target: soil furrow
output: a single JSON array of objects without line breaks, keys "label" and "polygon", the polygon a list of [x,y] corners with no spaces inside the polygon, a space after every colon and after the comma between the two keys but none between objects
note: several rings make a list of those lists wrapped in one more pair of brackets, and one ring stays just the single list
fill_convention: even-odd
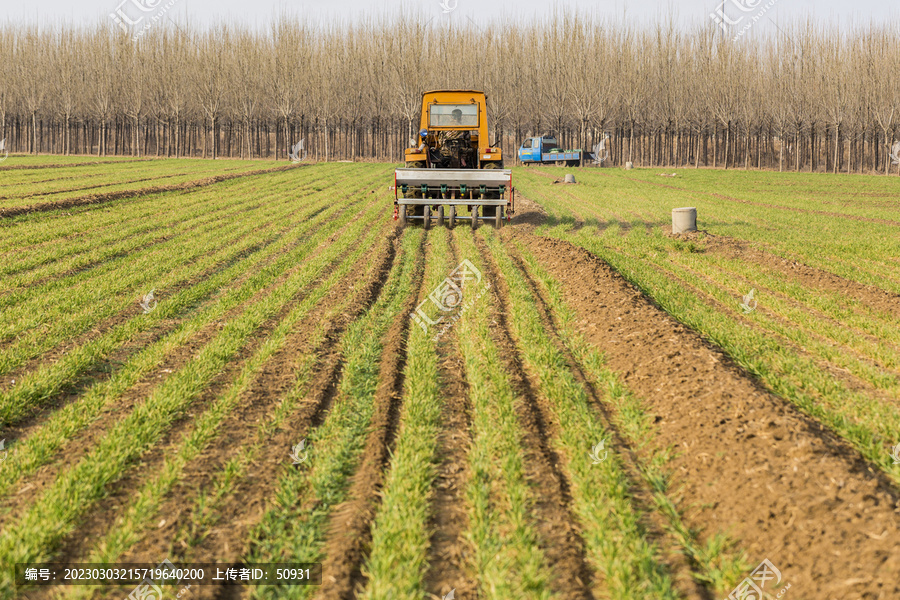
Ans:
[{"label": "soil furrow", "polygon": [[808,266],[797,260],[782,257],[765,251],[755,247],[749,242],[725,236],[707,234],[703,237],[709,251],[722,255],[730,259],[748,262],[783,275],[786,279],[795,281],[810,289],[817,289],[850,297],[873,310],[885,313],[900,320],[900,295],[869,285],[865,285],[817,268]]},{"label": "soil furrow", "polygon": [[[442,595],[455,589],[460,598],[474,597],[478,590],[478,583],[467,574],[466,542],[464,536],[468,523],[466,508],[465,491],[469,476],[468,467],[468,453],[471,446],[472,411],[464,365],[455,331],[451,331],[450,335],[441,336],[436,347],[438,355],[438,371],[442,384],[444,401],[441,432],[438,438],[437,453],[440,458],[432,491],[429,527],[431,532],[428,560],[429,567],[424,579],[426,588]],[[458,252],[453,236],[449,236],[451,255],[449,263],[458,264]]]},{"label": "soil furrow", "polygon": [[510,257],[522,273],[539,308],[541,319],[555,346],[565,358],[569,369],[586,391],[604,426],[612,435],[612,444],[621,460],[631,484],[629,494],[639,508],[642,522],[650,534],[650,538],[665,551],[666,563],[672,574],[679,591],[685,598],[697,598],[703,600],[713,600],[713,594],[695,578],[693,574],[702,574],[700,567],[680,547],[678,541],[667,533],[665,519],[654,507],[652,492],[642,478],[638,463],[642,457],[640,452],[633,448],[614,421],[612,409],[602,399],[603,395],[586,376],[584,368],[562,341],[559,331],[559,324],[541,287],[534,279],[516,249],[510,244]]},{"label": "soil furrow", "polygon": [[[225,369],[216,376],[156,444],[152,456],[146,456],[141,463],[133,466],[109,488],[107,496],[96,504],[94,508],[64,541],[58,555],[64,557],[83,556],[94,539],[101,538],[111,523],[115,523],[118,515],[131,500],[131,491],[138,489],[149,474],[157,471],[165,457],[176,454],[186,431],[193,426],[200,414],[223,392],[249,359],[291,309],[319,284],[321,278],[297,291],[293,300],[285,305],[280,312],[264,322],[229,361]],[[159,514],[164,516],[157,529],[160,533],[142,538],[141,547],[152,546],[155,539],[163,538],[163,548],[156,548],[144,554],[148,561],[154,562],[156,551],[175,550],[168,541],[172,538],[172,524],[178,514],[184,512],[181,494],[177,494]],[[265,408],[271,397],[264,393],[252,397],[262,404],[239,407],[246,412],[234,414],[238,418],[243,415],[254,419],[265,412]],[[203,468],[211,464],[202,459],[193,465],[186,478],[197,477],[203,478],[212,474]],[[321,271],[325,275],[353,249],[349,247]],[[236,434],[225,437],[224,441],[240,446],[240,435]],[[223,425],[224,430],[238,422],[233,419]],[[185,362],[194,355],[185,356]],[[241,423],[244,428],[251,423]]]},{"label": "soil furrow", "polygon": [[108,164],[117,164],[150,162],[161,159],[146,158],[148,159],[134,159],[103,161],[99,161],[76,163],[61,163],[51,164],[29,165],[12,165],[0,167],[0,171],[31,170],[66,168],[101,165]]},{"label": "soil furrow", "polygon": [[[187,176],[193,173],[167,173],[152,177],[123,181],[99,183],[80,187],[61,189],[57,189],[40,192],[29,193],[24,195],[0,196],[0,200],[18,200],[43,196],[51,196],[57,194],[62,194],[106,187],[111,187],[119,185],[127,185],[146,182]],[[227,175],[242,170],[241,166],[236,168],[226,169],[220,171],[220,175]],[[42,183],[47,183],[55,180],[49,180],[44,182],[29,182],[28,185],[32,186]],[[76,179],[74,178],[63,178],[59,180]],[[197,175],[202,175],[202,173],[197,173]]]},{"label": "soil furrow", "polygon": [[316,597],[320,600],[348,600],[364,587],[365,581],[361,571],[371,538],[371,526],[377,511],[379,500],[378,493],[382,486],[396,436],[402,399],[407,340],[410,323],[409,315],[414,311],[424,276],[424,243],[428,236],[423,236],[413,277],[412,291],[385,335],[380,361],[378,381],[374,399],[375,410],[363,453],[363,461],[352,478],[347,500],[335,508],[330,518],[323,567],[323,584]]},{"label": "soil furrow", "polygon": [[[71,350],[100,337],[116,327],[140,315],[142,310],[136,305],[125,311],[107,318],[76,337],[68,340],[32,359],[25,365],[13,372],[4,374],[0,387],[0,391],[7,389],[13,384],[7,382],[18,381],[43,364],[52,364]],[[167,288],[165,294],[171,296],[191,287],[209,277],[229,268],[252,254],[278,242],[291,228],[287,228],[265,245],[256,244],[249,247],[234,256],[211,267],[204,273]],[[84,385],[94,383],[98,377],[102,379],[109,375],[107,365],[116,363],[112,360],[107,360],[81,378],[70,391],[69,396],[76,396],[82,391]],[[305,239],[297,239],[261,262],[255,267],[261,269],[302,244]],[[270,227],[280,221],[276,220],[261,225],[241,236],[237,241],[246,239]],[[43,415],[59,407],[58,404],[42,410],[23,422],[24,426],[40,421]],[[320,226],[338,219],[356,204],[356,202],[328,217]],[[179,324],[180,319],[171,319],[164,324],[154,328],[154,332],[162,328],[169,331]],[[245,281],[253,273],[247,272],[228,287],[233,289]],[[201,256],[209,256],[221,249],[214,249]],[[313,218],[323,211],[318,210],[307,218]],[[300,211],[295,210],[290,213],[287,218]],[[218,298],[219,294],[213,294],[212,298]]]},{"label": "soil furrow", "polygon": [[581,333],[607,356],[609,367],[619,373],[625,384],[647,402],[647,411],[658,416],[658,450],[673,445],[684,449],[671,465],[688,511],[684,518],[689,525],[711,532],[727,530],[740,541],[754,564],[768,557],[794,586],[831,598],[887,598],[900,594],[895,575],[900,569],[900,549],[893,542],[900,530],[900,504],[897,490],[845,442],[752,379],[728,357],[662,311],[601,260],[569,243],[521,233],[518,238],[562,286],[567,303],[578,313]]},{"label": "soil furrow", "polygon": [[536,528],[542,540],[541,547],[553,572],[568,573],[569,577],[551,579],[551,585],[558,593],[560,598],[575,600],[592,599],[591,584],[594,576],[586,561],[585,548],[571,507],[572,501],[569,483],[563,472],[560,457],[551,445],[552,431],[555,426],[552,422],[551,412],[527,368],[507,318],[507,313],[511,310],[507,283],[500,275],[491,252],[481,237],[476,235],[475,241],[484,259],[488,277],[500,300],[492,317],[499,327],[494,329],[494,340],[502,356],[505,369],[522,402],[517,405],[517,414],[523,434],[522,443],[526,457],[526,471],[528,479],[541,492],[535,496]]},{"label": "soil furrow", "polygon": [[[873,383],[843,367],[824,356],[820,356],[781,333],[767,328],[763,325],[755,322],[740,314],[735,314],[735,318],[740,320],[752,329],[777,340],[784,349],[788,349],[795,355],[803,357],[815,363],[818,369],[827,372],[836,380],[845,385],[846,389],[863,393],[881,402],[896,405],[899,399],[887,390],[878,387]],[[648,267],[653,269],[663,276],[691,291],[707,305],[720,313],[725,314],[735,310],[733,306],[725,305],[717,298],[659,265],[648,263]],[[879,368],[884,375],[895,375],[897,371],[882,367],[872,359],[864,356],[856,350],[842,345],[814,331],[806,331],[807,335],[825,345],[838,347],[850,358],[856,359],[860,364]],[[757,308],[759,312],[785,328],[795,328],[801,331],[806,329],[796,325],[786,318],[765,308]],[[686,266],[680,265],[699,279],[710,285],[720,287],[717,283],[709,277]],[[767,289],[759,286],[760,291]],[[822,320],[828,319],[823,315]]]},{"label": "soil furrow", "polygon": [[[388,237],[377,248],[379,259],[367,272],[366,265],[371,260],[365,257],[357,263],[359,276],[346,278],[336,285],[316,309],[295,326],[282,348],[265,364],[240,404],[221,427],[228,435],[218,437],[202,455],[185,469],[178,489],[172,492],[159,512],[169,516],[167,525],[142,539],[128,556],[135,561],[151,558],[162,551],[192,562],[215,562],[238,563],[245,552],[250,530],[263,514],[266,502],[288,457],[291,447],[322,422],[335,396],[341,373],[340,341],[347,326],[373,303],[391,268],[396,249],[394,237]],[[233,484],[216,514],[221,515],[198,544],[185,547],[185,536],[196,516],[192,513],[197,495],[208,487],[225,463],[241,453],[261,423],[268,421],[280,401],[293,385],[299,357],[311,354],[317,357],[309,388],[285,422],[265,443],[274,451],[255,456],[245,475]],[[350,304],[335,320],[329,322],[323,342],[316,348],[309,348],[309,339],[321,324],[323,318],[347,296],[364,276],[366,281]],[[218,593],[211,589],[207,597]]]}]

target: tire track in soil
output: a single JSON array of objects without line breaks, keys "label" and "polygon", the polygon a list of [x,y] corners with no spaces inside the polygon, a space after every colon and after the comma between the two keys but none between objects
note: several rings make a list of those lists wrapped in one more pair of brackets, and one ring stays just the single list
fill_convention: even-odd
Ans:
[{"label": "tire track in soil", "polygon": [[659,434],[656,449],[678,446],[685,450],[672,460],[673,486],[681,489],[687,524],[704,532],[727,530],[740,541],[752,563],[768,557],[797,589],[815,589],[820,596],[832,598],[886,598],[900,595],[895,573],[900,572],[900,549],[893,541],[900,532],[900,500],[892,483],[842,440],[752,379],[722,352],[653,304],[606,263],[577,246],[521,231],[516,236],[563,287],[564,296],[579,318],[578,326],[589,341],[606,354],[608,364],[637,395],[645,400],[648,412],[657,416]]},{"label": "tire track in soil", "polygon": [[399,423],[405,377],[406,347],[412,313],[423,285],[425,256],[424,247],[428,236],[424,235],[417,251],[416,268],[413,278],[413,290],[386,334],[380,361],[378,381],[374,399],[375,410],[363,454],[363,462],[352,478],[347,500],[335,508],[331,517],[325,544],[322,586],[315,597],[319,600],[349,600],[366,585],[361,571],[371,540],[371,528],[379,503],[379,492],[383,485],[385,471],[388,466]]},{"label": "tire track in soil", "polygon": [[[469,577],[466,569],[467,559],[464,533],[468,526],[465,491],[469,478],[468,455],[472,442],[472,410],[464,365],[455,331],[441,337],[437,343],[438,373],[443,389],[442,427],[438,439],[436,453],[442,458],[437,466],[430,505],[431,515],[428,524],[431,534],[427,557],[428,567],[424,579],[426,589],[443,596],[455,588],[460,598],[475,598],[479,584]],[[458,251],[453,236],[449,236],[450,264],[458,264]]]},{"label": "tire track in soil", "polygon": [[[604,395],[586,376],[584,367],[572,354],[563,342],[559,332],[559,325],[543,289],[533,278],[517,249],[509,243],[510,258],[523,275],[538,306],[540,318],[558,351],[563,355],[570,370],[587,393],[591,402],[605,429],[610,432],[616,452],[620,459],[630,482],[628,492],[639,511],[640,521],[647,531],[649,539],[655,542],[666,557],[666,565],[673,576],[673,582],[682,597],[704,600],[714,600],[714,594],[693,577],[694,573],[703,573],[699,565],[680,549],[678,540],[667,532],[665,519],[655,508],[651,490],[642,478],[638,464],[643,456],[626,441],[626,437],[614,421],[614,409],[606,404],[602,399]],[[507,240],[512,236],[504,235]]]},{"label": "tire track in soil", "polygon": [[[19,491],[4,498],[0,503],[0,525],[12,517],[12,513],[2,514],[8,509],[29,505],[43,490],[52,485],[59,474],[69,465],[78,463],[95,445],[95,441],[104,435],[106,431],[127,414],[141,401],[149,397],[153,389],[162,384],[169,375],[181,369],[193,356],[195,352],[207,344],[218,332],[222,324],[233,318],[279,285],[298,269],[325,249],[327,241],[312,250],[301,262],[282,273],[275,281],[217,319],[205,325],[181,346],[165,357],[161,363],[110,405],[85,429],[79,432],[57,451],[66,450],[65,460],[44,465],[22,482]],[[181,419],[173,424],[166,438],[158,442],[156,446],[164,446],[176,440],[175,433],[182,426],[193,421],[196,414],[223,386],[223,376],[230,378],[249,355],[248,347],[258,345],[264,335],[257,332],[248,342],[244,349],[232,358],[226,373],[220,374],[202,396],[194,401]],[[120,479],[117,489],[126,489],[132,483],[127,475]],[[65,403],[77,402],[78,394],[72,391],[65,399]],[[178,323],[173,320],[159,336],[174,330]],[[291,307],[289,302],[278,316],[279,320]],[[297,293],[303,294],[314,286],[314,282]],[[271,320],[262,326],[272,329],[276,326]],[[333,239],[356,219],[328,238]],[[32,421],[29,425],[29,429],[39,426],[40,422]],[[348,248],[334,262],[339,260],[353,249]],[[332,216],[329,221],[339,217],[345,210]],[[112,502],[112,493],[102,502]],[[249,271],[241,279],[251,277]],[[63,405],[58,404],[51,407],[57,409]],[[330,270],[325,268],[323,274]]]},{"label": "tire track in soil", "polygon": [[[340,344],[347,327],[376,301],[394,264],[398,248],[398,235],[391,233],[372,250],[380,257],[367,272],[364,265],[372,260],[366,256],[357,262],[359,276],[346,278],[334,287],[320,306],[299,323],[282,348],[264,365],[252,387],[236,409],[240,411],[220,426],[229,436],[218,436],[198,459],[189,464],[180,479],[182,483],[172,492],[158,513],[169,515],[166,526],[150,533],[128,555],[128,560],[138,562],[166,554],[194,563],[211,562],[227,563],[238,567],[247,549],[250,531],[264,514],[266,500],[270,498],[291,447],[323,422],[337,393],[342,371]],[[317,357],[309,388],[280,428],[266,444],[278,452],[258,456],[246,474],[232,485],[226,501],[215,512],[222,516],[199,544],[185,551],[183,543],[173,546],[194,516],[191,509],[198,494],[209,486],[223,465],[239,452],[246,441],[252,439],[256,432],[256,424],[268,419],[278,400],[293,386],[296,357],[311,350]],[[318,348],[308,348],[308,339],[322,322],[321,317],[341,302],[363,277],[365,282],[351,303],[336,320],[330,323],[324,340]],[[222,586],[199,590],[200,598],[231,597],[239,589]]]},{"label": "tire track in soil", "polygon": [[18,207],[0,208],[0,219],[38,212],[45,212],[89,205],[101,205],[118,200],[138,198],[149,195],[168,192],[189,190],[211,186],[225,181],[265,174],[269,174],[296,168],[301,168],[296,165],[288,165],[236,174],[218,175],[180,184],[175,184],[164,186],[157,186],[135,190],[131,190],[88,195],[55,202],[41,203]]},{"label": "tire track in soil", "polygon": [[541,547],[551,570],[573,576],[550,579],[550,586],[564,600],[594,600],[590,585],[596,577],[586,562],[585,545],[573,513],[570,485],[562,470],[560,457],[551,445],[553,423],[549,406],[538,390],[538,386],[526,369],[523,357],[514,337],[507,315],[511,311],[507,283],[500,275],[491,251],[482,238],[477,234],[473,237],[483,259],[486,270],[500,301],[491,311],[496,325],[493,336],[513,388],[521,400],[515,407],[522,434],[521,442],[526,459],[525,464],[526,478],[540,493],[535,495],[535,527],[542,541]]}]

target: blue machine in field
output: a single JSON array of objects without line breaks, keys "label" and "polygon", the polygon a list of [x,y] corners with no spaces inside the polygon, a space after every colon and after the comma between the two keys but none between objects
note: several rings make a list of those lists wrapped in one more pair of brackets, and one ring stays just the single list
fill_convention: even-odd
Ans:
[{"label": "blue machine in field", "polygon": [[533,137],[525,140],[518,152],[519,160],[526,165],[533,164],[544,164],[553,163],[557,166],[580,166],[585,154],[580,150],[563,150],[558,147],[558,140],[554,137]]}]

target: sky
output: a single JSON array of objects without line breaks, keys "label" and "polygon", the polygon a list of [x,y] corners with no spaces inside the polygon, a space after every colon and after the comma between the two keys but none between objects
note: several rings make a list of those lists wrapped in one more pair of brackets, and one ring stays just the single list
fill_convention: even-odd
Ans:
[{"label": "sky", "polygon": [[[683,27],[698,23],[713,24],[711,13],[719,9],[735,22],[742,16],[739,4],[748,9],[750,16],[763,10],[764,14],[757,29],[811,16],[820,21],[844,27],[855,23],[860,25],[892,19],[896,22],[900,16],[900,4],[889,0],[723,0],[670,0],[404,0],[403,5],[444,20],[471,20],[479,25],[508,14],[525,19],[538,18],[551,12],[554,7],[569,7],[620,20],[624,17],[637,22],[651,22],[671,15]],[[39,0],[29,2],[18,0],[0,0],[0,18],[12,23],[57,22],[91,23],[101,19],[111,20],[110,14],[125,3],[122,11],[134,10],[130,3],[142,3],[151,7],[174,2],[166,16],[182,23],[187,19],[196,24],[206,24],[222,19],[264,26],[274,15],[285,11],[314,18],[337,16],[352,18],[360,15],[395,11],[402,5],[396,0]]]}]

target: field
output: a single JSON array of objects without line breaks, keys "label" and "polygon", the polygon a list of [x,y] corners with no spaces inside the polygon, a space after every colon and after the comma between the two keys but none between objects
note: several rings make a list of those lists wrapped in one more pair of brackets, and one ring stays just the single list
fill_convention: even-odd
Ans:
[{"label": "field", "polygon": [[[900,457],[900,344],[900,178],[740,171],[577,169],[577,185],[561,184],[566,169],[516,168],[517,211],[506,228],[398,228],[392,218],[392,165],[245,161],[10,158],[0,168],[0,522],[0,598],[123,598],[133,591],[126,587],[16,586],[9,566],[19,563],[322,563],[321,586],[191,587],[181,598],[438,599],[708,599],[725,597],[766,559],[780,574],[764,586],[772,598],[900,598]],[[697,206],[701,232],[671,235],[671,209]]]}]

